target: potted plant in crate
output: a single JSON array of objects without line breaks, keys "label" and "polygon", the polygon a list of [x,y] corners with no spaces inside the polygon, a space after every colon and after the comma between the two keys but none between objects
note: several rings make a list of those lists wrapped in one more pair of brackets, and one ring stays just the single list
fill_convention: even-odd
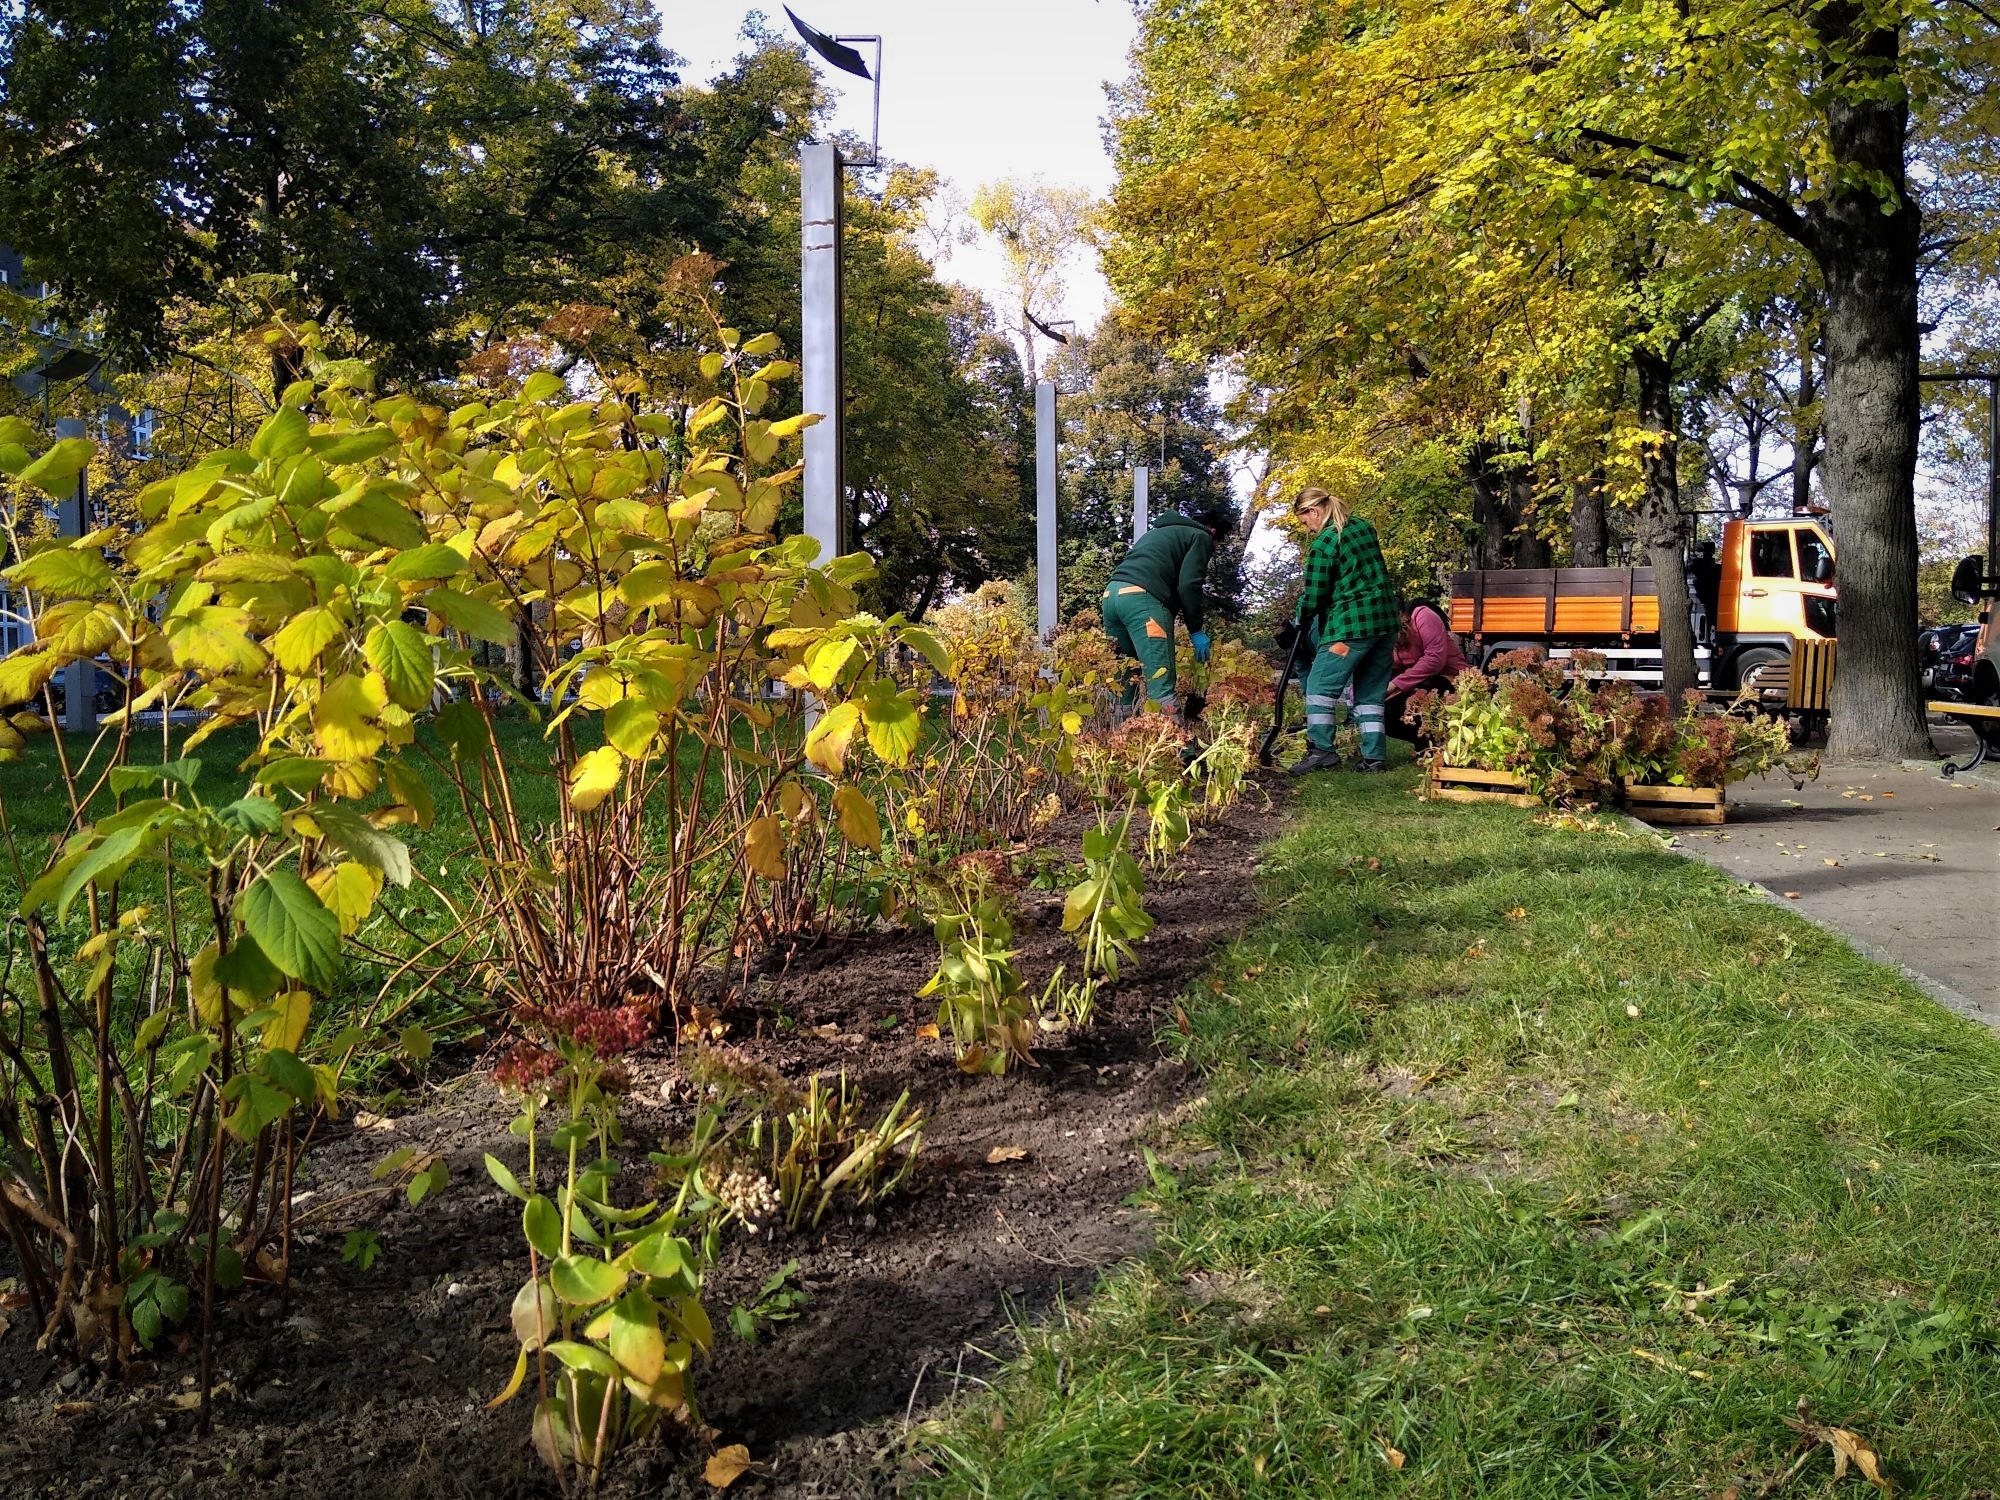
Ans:
[{"label": "potted plant in crate", "polygon": [[1440,800],[1501,801],[1523,806],[1595,803],[1615,788],[1615,761],[1604,741],[1604,724],[1572,691],[1564,666],[1525,649],[1495,657],[1492,678],[1473,670],[1461,674],[1450,693],[1413,694],[1409,710],[1434,748],[1427,771],[1426,795]]},{"label": "potted plant in crate", "polygon": [[1679,713],[1673,715],[1664,699],[1638,699],[1621,738],[1617,772],[1627,809],[1649,822],[1673,824],[1720,824],[1726,819],[1726,786],[1744,778],[1783,768],[1802,780],[1817,776],[1817,757],[1797,766],[1789,757],[1789,738],[1784,721],[1759,714],[1708,711],[1699,692],[1686,695]]}]

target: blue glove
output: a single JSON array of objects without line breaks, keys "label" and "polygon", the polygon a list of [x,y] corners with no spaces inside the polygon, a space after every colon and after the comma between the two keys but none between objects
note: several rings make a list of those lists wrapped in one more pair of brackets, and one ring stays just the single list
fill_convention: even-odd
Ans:
[{"label": "blue glove", "polygon": [[1205,664],[1210,660],[1211,640],[1208,634],[1202,631],[1192,631],[1190,638],[1196,663]]}]

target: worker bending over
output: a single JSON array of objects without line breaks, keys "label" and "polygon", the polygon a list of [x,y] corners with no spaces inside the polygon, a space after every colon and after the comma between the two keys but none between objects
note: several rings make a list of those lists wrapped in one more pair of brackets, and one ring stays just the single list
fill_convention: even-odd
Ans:
[{"label": "worker bending over", "polygon": [[1392,671],[1392,657],[1400,623],[1396,597],[1372,523],[1349,515],[1346,502],[1317,487],[1306,487],[1295,502],[1294,513],[1312,532],[1296,620],[1302,630],[1314,631],[1317,644],[1305,682],[1307,753],[1291,767],[1293,775],[1338,767],[1342,761],[1335,747],[1338,708],[1343,691],[1353,687],[1353,716],[1360,734],[1361,759],[1355,769],[1366,772],[1385,771],[1384,702]]},{"label": "worker bending over", "polygon": [[[1209,659],[1210,639],[1203,629],[1207,607],[1205,581],[1223,522],[1213,511],[1197,515],[1162,513],[1112,571],[1102,604],[1103,627],[1120,656],[1138,661],[1147,700],[1166,714],[1177,711],[1174,622],[1177,615],[1186,621],[1197,663]],[[1122,698],[1129,707],[1137,699],[1129,684]]]}]

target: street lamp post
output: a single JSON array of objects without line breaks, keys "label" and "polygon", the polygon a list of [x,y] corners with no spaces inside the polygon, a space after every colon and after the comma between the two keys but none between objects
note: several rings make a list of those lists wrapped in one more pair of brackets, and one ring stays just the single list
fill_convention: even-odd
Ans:
[{"label": "street lamp post", "polygon": [[[803,506],[805,530],[818,541],[823,562],[848,550],[850,539],[844,469],[845,423],[843,241],[844,169],[848,166],[873,167],[879,164],[880,83],[882,46],[881,36],[835,36],[812,28],[786,6],[786,14],[806,45],[832,66],[873,83],[873,124],[868,159],[849,162],[832,142],[811,142],[801,147],[801,374],[803,407],[821,418],[804,432]],[[855,42],[874,44],[873,70],[853,46]]]}]

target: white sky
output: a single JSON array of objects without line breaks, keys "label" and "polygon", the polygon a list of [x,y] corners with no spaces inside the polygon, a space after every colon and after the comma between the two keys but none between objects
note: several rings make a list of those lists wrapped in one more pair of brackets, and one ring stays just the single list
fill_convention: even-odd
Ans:
[{"label": "white sky", "polygon": [[[1124,75],[1137,24],[1126,0],[792,0],[801,20],[829,34],[882,34],[881,150],[884,157],[934,169],[969,195],[982,183],[1006,177],[1035,178],[1105,194],[1116,176],[1103,144],[1101,123],[1108,110],[1103,84]],[[657,0],[664,43],[687,60],[682,74],[688,82],[708,82],[742,50],[741,26],[751,10],[762,10],[778,31],[792,35],[779,0],[752,6],[703,0]],[[1089,328],[1102,314],[1108,293],[1094,265],[1079,258],[1068,277],[1069,293],[1061,309],[1035,308],[1041,317],[1070,317]],[[1008,298],[1001,295],[997,257],[974,246],[953,252],[942,273],[988,292],[1005,324],[1013,320]],[[871,86],[813,60],[841,102],[834,128],[866,136],[870,127]],[[873,46],[859,48],[873,66]]]}]

